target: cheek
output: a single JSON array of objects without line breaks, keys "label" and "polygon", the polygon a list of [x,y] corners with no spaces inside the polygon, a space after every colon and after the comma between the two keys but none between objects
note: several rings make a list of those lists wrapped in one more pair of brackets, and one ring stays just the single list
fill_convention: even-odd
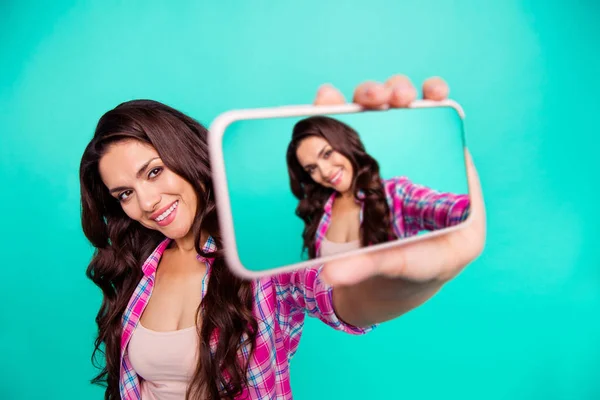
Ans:
[{"label": "cheek", "polygon": [[347,169],[351,170],[352,168],[352,166],[349,159],[345,157],[342,157],[342,162],[344,167]]},{"label": "cheek", "polygon": [[130,201],[125,204],[122,205],[122,208],[126,215],[133,220],[137,221],[141,221],[142,215],[140,208],[135,203],[135,199],[131,199]]},{"label": "cheek", "polygon": [[334,158],[332,158],[332,164],[339,167],[340,166],[344,167],[347,169],[350,164],[349,163],[347,158],[338,153],[336,153]]},{"label": "cheek", "polygon": [[346,160],[346,167],[349,171],[353,173],[354,171],[353,172],[353,167],[349,160]]},{"label": "cheek", "polygon": [[161,193],[173,196],[181,197],[183,201],[192,213],[194,213],[197,204],[195,192],[192,185],[179,176],[169,171],[163,178],[160,189]]},{"label": "cheek", "polygon": [[190,190],[188,197],[187,204],[188,202],[190,212],[192,217],[196,215],[198,208],[199,204],[198,203],[197,198],[193,190]]},{"label": "cheek", "polygon": [[199,203],[195,192],[193,187],[189,184],[183,180],[179,186],[179,192],[185,203],[192,217],[196,214],[198,207]]},{"label": "cheek", "polygon": [[315,169],[315,171],[311,173],[308,174],[311,179],[315,182],[320,184],[322,180],[321,178],[321,174],[318,169]]},{"label": "cheek", "polygon": [[345,157],[341,156],[340,159],[338,166],[339,165],[340,165],[347,171],[352,175],[354,173],[352,165],[349,159]]}]

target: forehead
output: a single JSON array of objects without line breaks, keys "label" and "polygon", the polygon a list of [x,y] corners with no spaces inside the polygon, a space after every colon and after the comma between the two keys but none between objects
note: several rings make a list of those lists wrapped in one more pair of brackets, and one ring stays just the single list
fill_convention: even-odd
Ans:
[{"label": "forehead", "polygon": [[319,152],[325,147],[330,144],[323,138],[316,136],[311,136],[301,141],[297,149],[297,157],[301,163],[310,162],[317,159]]},{"label": "forehead", "polygon": [[109,187],[123,185],[136,179],[136,175],[139,169],[149,160],[159,156],[156,150],[150,145],[134,140],[126,140],[110,145],[106,152],[99,161],[99,172],[104,183]]}]

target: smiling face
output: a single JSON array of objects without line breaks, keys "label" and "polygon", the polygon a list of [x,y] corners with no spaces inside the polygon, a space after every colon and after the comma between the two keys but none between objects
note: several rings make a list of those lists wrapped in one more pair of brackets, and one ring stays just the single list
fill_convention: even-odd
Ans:
[{"label": "smiling face", "polygon": [[300,142],[297,149],[296,154],[299,163],[315,182],[323,186],[332,188],[337,191],[343,194],[347,193],[352,188],[353,171],[352,164],[348,158],[333,149],[329,143],[324,138],[317,136],[310,136]]},{"label": "smiling face", "polygon": [[192,185],[165,166],[156,150],[151,146],[135,140],[124,140],[111,145],[99,161],[99,170],[102,180],[113,197],[119,201],[124,212],[131,218],[147,228],[159,231],[171,239],[180,239],[192,234],[191,228],[198,205],[196,194]]}]

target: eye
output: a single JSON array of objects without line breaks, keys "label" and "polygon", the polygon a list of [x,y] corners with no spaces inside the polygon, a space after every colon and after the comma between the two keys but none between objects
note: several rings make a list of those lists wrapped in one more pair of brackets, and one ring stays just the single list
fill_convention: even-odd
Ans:
[{"label": "eye", "polygon": [[148,177],[149,178],[151,179],[157,177],[162,171],[162,167],[156,167],[149,172]]},{"label": "eye", "polygon": [[331,149],[327,150],[324,154],[324,158],[327,159],[330,157],[333,152],[333,151],[334,150]]},{"label": "eye", "polygon": [[117,197],[120,202],[122,202],[128,199],[132,192],[131,190],[127,190],[125,191],[120,193]]},{"label": "eye", "polygon": [[310,167],[306,169],[306,172],[310,175],[312,175],[315,169],[313,168],[315,167]]}]

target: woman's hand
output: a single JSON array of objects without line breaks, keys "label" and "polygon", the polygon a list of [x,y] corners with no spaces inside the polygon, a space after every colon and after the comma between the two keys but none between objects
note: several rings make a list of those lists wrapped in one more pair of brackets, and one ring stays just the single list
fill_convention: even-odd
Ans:
[{"label": "woman's hand", "polygon": [[[371,318],[363,314],[358,320],[366,323],[377,322],[405,312],[429,298],[446,282],[455,276],[483,251],[486,235],[486,222],[484,204],[481,188],[477,173],[469,153],[465,150],[471,207],[468,225],[443,235],[424,239],[392,248],[352,257],[343,258],[326,264],[321,274],[322,278],[335,287],[343,287],[348,290],[338,291],[338,303],[359,302],[363,299],[371,302],[373,307],[382,301],[375,292],[382,285],[381,290],[387,294],[382,293],[391,308],[385,315],[377,315]],[[399,75],[391,78],[383,84],[369,81],[359,85],[355,90],[353,101],[367,108],[375,108],[388,107],[392,108],[407,107],[416,97],[416,90],[408,78]],[[423,98],[436,101],[447,99],[449,91],[447,84],[440,78],[430,78],[423,83]],[[318,91],[314,105],[336,105],[346,103],[343,95],[335,88],[330,85],[323,85]],[[398,307],[397,313],[389,302],[393,291],[403,289],[407,293],[411,292],[414,298],[403,297],[397,299],[407,304]],[[336,310],[350,312],[344,304],[336,304]],[[369,314],[373,313],[372,306],[363,311]],[[356,319],[351,314],[349,323]],[[352,296],[358,297],[353,301],[348,300]]]}]

